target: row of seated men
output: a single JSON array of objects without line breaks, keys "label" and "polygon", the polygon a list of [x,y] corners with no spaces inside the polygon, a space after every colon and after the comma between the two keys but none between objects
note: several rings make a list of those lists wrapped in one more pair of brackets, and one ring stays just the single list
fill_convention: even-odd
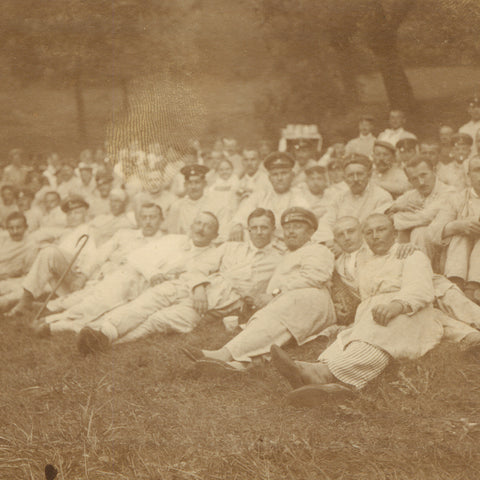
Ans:
[{"label": "row of seated men", "polygon": [[[68,330],[78,332],[78,347],[82,353],[107,349],[112,344],[135,340],[153,332],[190,332],[207,312],[223,316],[241,313],[251,317],[244,329],[220,350],[184,349],[202,368],[241,371],[254,359],[271,351],[278,368],[299,392],[292,394],[293,401],[362,388],[380,373],[392,359],[416,358],[435,346],[443,338],[461,342],[464,349],[479,347],[476,265],[479,256],[472,255],[480,233],[477,211],[480,188],[480,157],[470,159],[468,173],[471,186],[458,195],[438,193],[441,186],[427,157],[415,157],[404,169],[415,189],[394,201],[389,193],[371,182],[372,164],[368,158],[353,154],[343,161],[343,175],[347,189],[329,202],[324,213],[333,219],[324,221],[333,235],[328,239],[320,236],[323,217],[312,209],[292,202],[299,201],[298,191],[291,189],[293,161],[287,153],[274,153],[264,161],[272,189],[267,191],[272,203],[257,204],[254,193],[245,201],[248,209],[244,223],[233,219],[229,234],[239,235],[236,241],[218,242],[222,226],[214,212],[199,207],[185,233],[163,234],[160,229],[163,218],[161,206],[153,202],[141,203],[136,214],[139,229],[120,229],[106,242],[97,247],[91,225],[87,223],[89,203],[80,196],[67,197],[62,203],[68,226],[56,242],[40,249],[24,278],[17,285],[21,290],[20,300],[9,315],[29,315],[29,309],[53,287],[59,297],[47,303],[48,314],[33,328],[42,334]],[[457,267],[462,253],[464,271],[448,275],[455,283],[433,273],[431,261],[414,240],[403,248],[395,226],[397,214],[411,214],[424,220],[409,229],[431,232],[417,237],[429,239],[446,253],[445,272],[449,262]],[[327,326],[352,322],[313,366],[299,366],[273,345],[281,346],[293,339],[300,345],[317,337]],[[6,219],[10,244],[22,241],[27,227],[24,215],[14,212]],[[184,169],[187,198],[190,185],[204,185],[205,167],[194,165]],[[325,182],[325,169],[317,164],[311,171]],[[293,204],[277,205],[287,193]],[[407,195],[416,195],[423,204],[415,204]],[[75,259],[82,238],[87,242]],[[278,185],[289,186],[284,192],[278,192]],[[464,295],[457,285],[463,286],[471,299]],[[453,262],[450,252],[458,257]]]},{"label": "row of seated men", "polygon": [[[261,183],[244,190],[242,198],[230,190],[207,190],[208,167],[196,164],[183,167],[185,197],[169,202],[163,201],[174,196],[168,191],[163,189],[157,174],[152,174],[149,192],[138,192],[130,203],[125,189],[113,188],[113,177],[106,175],[97,178],[99,197],[81,197],[88,205],[87,218],[96,247],[102,247],[118,230],[135,228],[138,223],[139,207],[145,203],[153,203],[159,206],[166,217],[161,226],[163,233],[186,234],[198,211],[210,211],[217,217],[220,227],[215,243],[220,244],[227,240],[240,241],[244,239],[248,214],[258,207],[272,210],[277,220],[276,239],[282,249],[282,230],[277,222],[284,210],[292,206],[301,206],[314,212],[319,224],[313,239],[334,249],[333,228],[337,219],[343,216],[354,216],[361,222],[371,213],[387,213],[392,217],[401,241],[414,243],[428,255],[435,270],[450,278],[475,301],[479,301],[480,276],[478,262],[478,236],[479,224],[478,181],[479,157],[473,157],[468,160],[467,186],[459,192],[439,179],[428,155],[414,155],[403,168],[393,167],[403,174],[410,189],[394,199],[393,194],[381,186],[379,169],[365,156],[352,154],[344,159],[336,176],[327,168],[312,160],[307,162],[303,171],[305,181],[295,184],[295,160],[287,153],[276,152],[268,156],[262,167],[266,173],[260,170],[258,156],[250,159],[255,168],[254,177],[261,179]],[[19,204],[25,202],[25,209],[18,209],[27,219],[28,235],[22,239],[22,244],[33,243],[40,247],[58,240],[66,232],[67,216],[58,191],[46,190],[43,216],[32,204],[32,196],[19,195]],[[19,249],[18,241],[11,246],[11,238],[3,231],[3,249],[8,259],[8,249]],[[100,199],[105,211],[92,217],[91,210],[99,205]],[[79,197],[75,194],[64,199]]]}]

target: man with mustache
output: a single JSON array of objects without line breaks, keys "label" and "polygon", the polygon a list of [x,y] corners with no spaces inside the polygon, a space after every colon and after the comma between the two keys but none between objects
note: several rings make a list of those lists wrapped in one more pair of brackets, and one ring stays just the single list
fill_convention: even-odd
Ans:
[{"label": "man with mustache", "polygon": [[468,175],[471,185],[456,195],[442,208],[430,226],[430,232],[435,244],[446,248],[446,258],[444,270],[444,275],[459,286],[469,298],[480,304],[480,157],[476,156],[469,160]]},{"label": "man with mustache", "polygon": [[334,197],[333,206],[334,215],[333,222],[337,219],[344,216],[352,216],[359,219],[360,222],[364,221],[371,213],[383,213],[392,205],[392,196],[388,192],[371,181],[372,171],[372,163],[367,157],[356,154],[352,154],[345,159],[343,164],[344,172],[344,178],[349,188],[349,190]]},{"label": "man with mustache", "polygon": [[[176,280],[169,281],[149,288],[136,299],[124,306],[113,310],[102,317],[98,330],[95,334],[100,341],[96,345],[106,348],[112,343],[123,343],[133,341],[155,332],[168,333],[172,332],[187,333],[193,329],[207,312],[216,316],[226,316],[239,311],[247,299],[253,301],[264,293],[274,270],[281,259],[280,251],[271,242],[275,228],[275,219],[271,211],[257,208],[248,216],[249,242],[227,242],[220,246],[210,255]],[[81,351],[86,346],[79,341]]]},{"label": "man with mustache", "polygon": [[395,153],[395,147],[387,142],[378,140],[374,141],[373,156],[373,160],[375,167],[372,177],[372,181],[377,185],[389,192],[393,198],[396,198],[411,188],[411,186],[403,170],[396,164]]},{"label": "man with mustache", "polygon": [[435,176],[434,168],[429,159],[421,156],[415,156],[405,168],[406,175],[414,188],[401,195],[393,204],[386,213],[393,215],[394,224],[397,231],[399,231],[403,241],[410,241],[422,249],[433,262],[439,249],[434,243],[428,227],[441,209],[448,203],[451,196],[455,191],[453,187],[445,184]]},{"label": "man with mustache", "polygon": [[434,297],[431,266],[426,256],[418,251],[403,259],[397,257],[398,246],[395,242],[396,233],[391,219],[387,215],[371,214],[363,225],[364,238],[372,254],[358,269],[358,286],[362,302],[358,307],[353,325],[339,334],[336,340],[320,355],[318,363],[293,362],[276,344],[271,351],[274,364],[296,389],[287,396],[290,403],[302,405],[311,405],[324,401],[330,394],[352,394],[352,388],[360,389],[379,375],[393,359],[414,359],[420,357],[438,344],[444,333],[442,324],[438,317],[442,314],[431,307]]},{"label": "man with mustache", "polygon": [[87,296],[61,314],[45,318],[45,322],[49,323],[51,332],[66,330],[80,331],[81,328],[93,321],[96,317],[117,306],[138,297],[148,286],[157,284],[178,277],[197,262],[201,261],[214,250],[212,243],[218,232],[218,222],[215,216],[209,212],[201,212],[196,217],[191,226],[189,235],[165,235],[153,241],[130,252],[119,266],[108,274],[90,290]]},{"label": "man with mustache", "polygon": [[[295,175],[293,170],[295,161],[290,154],[283,152],[274,152],[267,157],[264,161],[264,166],[268,173],[268,177],[272,187],[266,190],[253,192],[240,206],[233,218],[230,234],[230,240],[237,241],[243,240],[244,231],[247,226],[246,222],[249,214],[256,208],[263,208],[272,210],[276,218],[277,222],[284,210],[293,206],[301,206],[307,208],[308,204],[299,191],[291,188]],[[277,225],[276,234],[277,238],[282,238],[282,229]]]},{"label": "man with mustache", "polygon": [[327,283],[331,278],[334,262],[333,254],[324,246],[310,241],[318,226],[314,213],[301,207],[293,207],[284,211],[280,220],[284,231],[284,240],[288,250],[276,268],[270,281],[263,299],[263,305],[250,319],[243,331],[218,350],[201,350],[193,348],[187,348],[185,353],[203,368],[210,370],[244,370],[254,359],[268,353],[272,344],[282,345],[293,339],[301,345],[317,337],[324,328],[335,323],[335,314]]}]

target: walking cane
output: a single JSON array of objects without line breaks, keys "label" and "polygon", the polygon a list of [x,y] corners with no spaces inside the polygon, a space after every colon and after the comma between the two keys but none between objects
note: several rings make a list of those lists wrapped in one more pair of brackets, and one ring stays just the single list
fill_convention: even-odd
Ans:
[{"label": "walking cane", "polygon": [[63,281],[66,276],[70,271],[75,262],[88,241],[90,236],[87,234],[83,234],[77,241],[75,248],[81,243],[80,247],[70,262],[65,270],[62,274],[52,290],[49,294],[46,299],[42,304],[40,308],[34,318],[31,324],[34,324],[40,317],[48,303],[51,299]]}]

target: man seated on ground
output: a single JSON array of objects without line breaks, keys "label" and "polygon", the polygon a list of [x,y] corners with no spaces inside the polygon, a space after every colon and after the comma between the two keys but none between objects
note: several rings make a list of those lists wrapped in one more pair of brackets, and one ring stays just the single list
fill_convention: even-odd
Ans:
[{"label": "man seated on ground", "polygon": [[294,173],[294,178],[291,185],[295,186],[305,182],[306,178],[305,169],[310,160],[316,162],[317,154],[316,149],[318,144],[318,140],[299,139],[294,146],[292,154],[293,153],[295,164],[293,169]]},{"label": "man seated on ground", "polygon": [[358,127],[359,131],[359,136],[349,141],[346,146],[346,154],[348,155],[354,153],[370,157],[372,156],[375,139],[373,134],[374,120],[373,116],[369,115],[362,115],[359,121]]},{"label": "man seated on ground", "polygon": [[159,239],[132,251],[121,265],[109,273],[84,296],[81,302],[76,303],[67,310],[59,314],[46,317],[45,322],[50,324],[51,331],[72,330],[77,332],[83,327],[111,309],[124,304],[136,298],[149,287],[170,279],[175,279],[198,262],[203,262],[215,249],[212,243],[218,232],[218,222],[215,216],[209,212],[200,212],[192,223],[189,235],[166,235]]},{"label": "man seated on ground", "polygon": [[438,136],[440,147],[439,163],[446,164],[450,163],[452,161],[451,152],[453,145],[453,139],[454,132],[453,128],[447,125],[441,125],[438,132]]},{"label": "man seated on ground", "polygon": [[75,174],[75,164],[73,159],[69,159],[63,162],[59,169],[57,173],[57,189],[62,199],[68,196],[73,195],[79,195],[76,193],[81,186],[82,182],[80,180]]},{"label": "man seated on ground", "polygon": [[387,215],[373,214],[366,219],[363,229],[364,238],[373,254],[358,270],[358,285],[362,301],[357,310],[354,324],[339,334],[337,338],[319,357],[319,362],[314,364],[294,363],[278,348],[272,347],[273,360],[279,371],[288,378],[295,390],[288,395],[289,402],[301,404],[324,397],[330,393],[349,393],[350,389],[346,385],[360,389],[379,375],[393,359],[414,359],[420,357],[438,344],[443,334],[443,328],[431,305],[434,299],[432,272],[428,258],[418,250],[403,260],[396,257],[395,231],[393,224]]},{"label": "man seated on ground", "polygon": [[6,227],[8,234],[0,236],[0,313],[9,309],[21,298],[23,290],[21,285],[23,278],[28,272],[34,260],[38,250],[36,243],[32,241],[27,232],[28,227],[26,218],[21,212],[13,212],[6,218]]},{"label": "man seated on ground", "polygon": [[[135,300],[104,315],[95,326],[101,332],[93,333],[88,331],[81,334],[87,338],[94,336],[99,340],[94,345],[107,347],[110,343],[122,343],[132,341],[156,332],[165,333],[175,332],[188,333],[195,327],[204,315],[225,316],[238,312],[246,302],[264,293],[274,270],[281,259],[280,252],[271,243],[275,227],[275,219],[271,211],[257,208],[248,218],[250,242],[227,242],[220,246],[203,262],[197,262],[195,268],[182,275],[178,279],[162,283],[149,288]],[[86,351],[88,340],[79,341],[79,348]]]},{"label": "man seated on ground", "polygon": [[458,193],[440,209],[437,216],[430,226],[433,241],[438,245],[446,248],[446,255],[444,271],[444,275],[459,286],[469,298],[476,302],[480,302],[480,156],[470,159],[468,173],[471,186],[462,192]]},{"label": "man seated on ground", "polygon": [[23,151],[19,148],[15,148],[9,151],[9,159],[10,163],[4,168],[3,174],[1,178],[3,184],[9,184],[19,186],[23,185],[25,182],[26,176],[28,172],[28,167],[24,163],[23,155]]},{"label": "man seated on ground", "polygon": [[94,168],[93,164],[84,162],[83,161],[78,164],[79,180],[80,180],[76,189],[76,194],[80,195],[88,201],[91,202],[93,199],[96,186],[93,173],[94,173]]},{"label": "man seated on ground", "polygon": [[[475,138],[476,134],[480,128],[480,97],[477,93],[470,101],[468,105],[468,113],[470,117],[470,121],[459,128],[459,133],[468,134],[470,137]],[[476,151],[476,146],[474,146],[473,154],[479,154],[480,152]]]},{"label": "man seated on ground", "polygon": [[128,216],[132,219],[132,214],[137,219],[141,206],[147,203],[152,203],[158,205],[161,209],[166,219],[168,215],[172,204],[177,201],[177,197],[165,188],[164,178],[159,171],[152,171],[148,173],[143,186],[143,190],[134,196],[129,207],[134,212],[129,212]]},{"label": "man seated on ground", "polygon": [[46,234],[50,231],[57,232],[66,228],[67,222],[67,218],[65,212],[61,208],[61,198],[58,192],[54,190],[47,190],[44,194],[43,200],[44,216],[41,218],[39,230],[41,231],[45,229]]},{"label": "man seated on ground", "polygon": [[334,261],[333,254],[325,247],[310,240],[317,228],[317,221],[313,212],[299,207],[292,207],[282,213],[281,224],[284,230],[284,238],[288,251],[277,266],[269,283],[262,302],[265,306],[254,313],[243,331],[218,350],[199,350],[189,346],[185,351],[193,359],[201,360],[205,368],[243,370],[255,358],[268,353],[272,344],[283,345],[293,339],[301,345],[317,337],[324,328],[335,323],[334,308],[327,285],[332,276]]},{"label": "man seated on ground", "polygon": [[[74,311],[80,312],[79,316],[83,316],[84,301],[92,301],[92,297],[98,284],[108,275],[113,274],[126,264],[130,253],[160,239],[163,235],[160,228],[163,217],[160,207],[154,204],[145,204],[140,208],[138,229],[122,229],[115,233],[112,238],[98,248],[95,260],[94,272],[84,288],[72,293],[49,302],[47,307],[50,312],[63,312],[68,309],[72,309],[67,313],[60,314],[59,318],[70,316],[75,318]],[[51,316],[48,321],[54,321],[55,317]]]},{"label": "man seated on ground", "polygon": [[377,140],[374,142],[373,155],[373,160],[375,168],[372,177],[374,183],[390,193],[394,199],[398,197],[411,188],[411,186],[402,168],[397,165],[395,157],[395,147],[387,142]]},{"label": "man seated on ground", "polygon": [[333,239],[333,234],[331,228],[333,212],[332,201],[325,193],[328,184],[325,166],[321,166],[315,160],[310,160],[304,168],[306,181],[300,184],[295,187],[299,193],[306,201],[308,205],[308,209],[314,213],[318,220],[319,226],[313,237],[314,241],[321,243],[331,242]]},{"label": "man seated on ground", "polygon": [[18,193],[17,199],[17,203],[18,211],[24,214],[27,220],[28,227],[28,231],[32,232],[39,229],[42,221],[43,213],[40,208],[32,205],[34,199],[34,195],[33,191],[27,188],[21,188]]},{"label": "man seated on ground", "polygon": [[[417,358],[435,345],[442,335],[447,340],[458,342],[465,348],[480,346],[480,333],[470,325],[480,326],[478,306],[469,301],[455,286],[439,275],[433,276],[428,262],[421,252],[399,254],[400,245],[394,243],[395,231],[388,217],[383,215],[371,215],[364,225],[364,235],[371,252],[360,247],[348,278],[358,279],[349,283],[353,289],[357,287],[363,301],[358,308],[353,326],[338,335],[338,339],[319,356],[319,363],[292,362],[284,352],[274,346],[272,350],[272,358],[280,373],[284,374],[296,390],[289,395],[289,400],[294,403],[307,403],[319,400],[329,393],[349,393],[342,384],[347,384],[360,388],[381,373],[392,358]],[[354,219],[343,219],[343,223],[351,230],[350,241],[345,246],[350,247],[359,243],[359,226]],[[434,293],[439,307],[446,315],[429,307]],[[342,244],[343,237],[339,235],[338,243]],[[312,387],[301,387],[311,383]]]},{"label": "man seated on ground", "polygon": [[437,166],[440,161],[440,144],[437,140],[430,138],[424,138],[419,144],[419,155],[428,159],[433,168],[434,172],[436,172]]},{"label": "man seated on ground", "polygon": [[[332,285],[332,297],[334,301],[337,314],[337,323],[347,323],[339,321],[339,318],[347,317],[353,320],[359,301],[355,303],[355,297],[360,299],[358,285],[359,267],[371,256],[371,252],[363,241],[361,229],[358,220],[352,217],[343,217],[334,225],[335,241],[342,251],[335,261],[335,268]],[[445,338],[457,342],[463,341],[468,334],[476,332],[475,328],[480,329],[480,307],[468,299],[455,284],[449,281],[442,275],[434,274],[432,278],[435,298],[438,308],[450,317],[442,317],[442,322],[445,329]],[[396,253],[398,259],[403,259],[414,252],[417,248],[412,244],[402,244],[397,245]],[[474,338],[478,340],[479,335],[469,338],[469,344]]]},{"label": "man seated on ground", "polygon": [[0,228],[5,228],[6,224],[5,223],[7,217],[12,213],[18,211],[18,208],[16,202],[17,195],[17,191],[14,185],[6,184],[1,187],[0,220]]},{"label": "man seated on ground", "polygon": [[406,122],[406,117],[404,112],[400,110],[391,110],[389,116],[389,124],[390,128],[386,129],[378,135],[377,140],[386,141],[393,145],[396,145],[398,141],[404,138],[417,138],[414,134],[405,130],[404,126]]},{"label": "man seated on ground", "polygon": [[41,295],[47,293],[62,276],[70,264],[79,248],[79,242],[86,240],[84,247],[74,263],[58,287],[56,292],[59,296],[82,288],[93,271],[96,249],[91,230],[86,221],[89,204],[82,197],[73,195],[65,199],[62,203],[62,210],[67,214],[67,227],[60,236],[53,236],[49,239],[55,243],[41,249],[36,257],[30,270],[24,280],[22,285],[24,290],[21,298],[17,305],[9,312],[10,316],[28,314],[34,299],[38,299]]},{"label": "man seated on ground", "polygon": [[440,210],[448,203],[451,196],[455,191],[453,187],[446,185],[437,178],[432,165],[427,157],[417,156],[405,167],[405,172],[414,189],[408,191],[396,200],[386,213],[393,216],[394,225],[400,236],[400,241],[405,242],[410,241],[422,249],[433,263],[438,250],[431,237],[431,233],[428,227]]},{"label": "man seated on ground", "polygon": [[453,146],[451,153],[452,160],[449,164],[444,164],[440,162],[437,166],[437,174],[439,179],[445,183],[452,186],[459,192],[466,188],[469,185],[467,172],[468,168],[468,160],[471,154],[471,150],[473,142],[473,138],[463,132],[452,136]]},{"label": "man seated on ground", "polygon": [[396,160],[398,165],[403,168],[417,155],[418,143],[417,139],[410,138],[406,138],[398,141],[395,146],[396,150]]},{"label": "man seated on ground", "polygon": [[260,191],[265,191],[272,188],[265,170],[262,166],[262,161],[257,150],[251,149],[253,150],[244,150],[243,155],[244,174],[240,179],[237,193],[239,197],[239,202],[245,201],[253,192]]},{"label": "man seated on ground", "polygon": [[325,191],[325,193],[329,198],[333,198],[340,194],[347,192],[349,188],[344,179],[343,159],[333,158],[326,166],[327,170],[327,174],[329,186]]},{"label": "man seated on ground", "polygon": [[110,210],[109,214],[101,214],[91,220],[90,225],[94,233],[94,239],[97,246],[98,247],[102,245],[112,237],[120,229],[135,228],[135,223],[127,217],[125,212],[128,199],[125,190],[119,189],[112,189],[109,194]]},{"label": "man seated on ground", "polygon": [[104,214],[110,214],[110,201],[109,196],[112,189],[114,180],[113,176],[109,173],[98,171],[95,178],[96,184],[96,188],[93,195],[92,204],[90,210],[90,217],[93,218],[99,215]]},{"label": "man seated on ground", "polygon": [[205,189],[207,185],[205,177],[209,169],[202,165],[195,164],[184,166],[180,171],[185,179],[185,196],[171,205],[170,211],[165,223],[166,231],[171,234],[184,234],[189,231],[190,226],[200,211],[211,211],[207,209],[208,197],[205,193]]},{"label": "man seated on ground", "polygon": [[344,160],[344,177],[349,189],[348,191],[335,197],[333,201],[333,211],[334,209],[333,222],[343,216],[352,216],[356,218],[361,222],[372,213],[383,213],[392,205],[392,197],[388,192],[371,181],[372,169],[372,162],[366,157],[360,155],[352,154]]},{"label": "man seated on ground", "polygon": [[[237,241],[242,241],[244,237],[244,231],[247,227],[247,219],[249,214],[257,208],[263,208],[272,210],[277,220],[281,217],[282,212],[286,209],[295,206],[308,207],[307,202],[296,189],[292,189],[292,184],[294,177],[293,169],[295,162],[293,158],[287,153],[283,152],[274,152],[267,157],[264,162],[272,188],[262,191],[256,191],[247,199],[241,204],[233,218],[230,234],[230,240]],[[282,239],[282,232],[277,224],[276,237]]]}]

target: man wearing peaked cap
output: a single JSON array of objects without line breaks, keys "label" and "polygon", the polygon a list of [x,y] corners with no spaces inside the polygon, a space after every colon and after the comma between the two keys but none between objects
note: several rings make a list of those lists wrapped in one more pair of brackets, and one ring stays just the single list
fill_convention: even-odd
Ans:
[{"label": "man wearing peaked cap", "polygon": [[79,243],[82,238],[86,238],[86,243],[72,266],[56,290],[57,295],[61,296],[83,288],[87,280],[91,275],[95,266],[96,248],[91,229],[86,222],[87,213],[89,205],[80,195],[72,195],[63,200],[61,208],[66,214],[67,228],[59,230],[53,229],[49,233],[51,245],[41,249],[36,257],[30,270],[23,282],[22,286],[24,290],[20,301],[10,313],[11,316],[18,315],[27,315],[33,301],[53,288],[64,273],[80,247]]},{"label": "man wearing peaked cap", "polygon": [[373,165],[372,161],[367,157],[363,155],[357,154],[353,153],[355,154],[351,154],[344,158],[343,163],[343,169],[345,170],[349,165],[354,164],[358,164],[363,166],[368,169],[372,169]]},{"label": "man wearing peaked cap", "polygon": [[473,144],[473,137],[470,135],[466,133],[458,132],[452,136],[452,139],[453,145],[463,145],[472,146]]},{"label": "man wearing peaked cap", "polygon": [[473,140],[471,136],[465,133],[457,133],[452,136],[453,146],[450,153],[453,161],[447,164],[441,164],[437,165],[437,170],[438,178],[445,183],[454,187],[457,191],[461,191],[469,185],[468,174],[468,160],[472,153],[472,148]]},{"label": "man wearing peaked cap", "polygon": [[61,209],[63,212],[68,213],[75,209],[82,208],[89,209],[89,204],[85,199],[79,195],[70,195],[64,199],[61,203]]},{"label": "man wearing peaked cap", "polygon": [[205,368],[218,368],[227,371],[244,369],[253,359],[269,352],[272,344],[283,345],[293,339],[300,345],[312,340],[326,327],[335,322],[333,303],[326,285],[331,278],[334,262],[333,254],[324,246],[310,240],[317,227],[317,220],[311,211],[296,206],[286,210],[280,217],[285,241],[288,250],[276,268],[268,284],[267,293],[258,304],[261,308],[251,317],[244,330],[221,348],[217,350],[204,350],[198,353]]},{"label": "man wearing peaked cap", "polygon": [[397,155],[397,160],[400,165],[404,167],[410,162],[410,160],[416,156],[418,147],[418,143],[417,139],[409,138],[405,138],[398,141],[395,146]]},{"label": "man wearing peaked cap", "polygon": [[293,169],[295,162],[294,158],[289,154],[285,152],[274,152],[268,155],[264,161],[264,165],[267,171],[271,171],[275,169],[285,168],[289,169]]},{"label": "man wearing peaked cap", "polygon": [[317,219],[312,211],[306,209],[301,207],[291,207],[283,212],[281,219],[281,223],[282,227],[288,223],[297,222],[302,222],[308,224],[314,231],[318,228],[318,223]]},{"label": "man wearing peaked cap", "polygon": [[[468,113],[470,117],[470,121],[459,128],[459,133],[464,133],[469,135],[473,140],[480,129],[480,97],[477,92],[470,100],[468,103]],[[473,146],[473,155],[478,154],[478,152],[475,146]]]},{"label": "man wearing peaked cap", "polygon": [[184,166],[180,171],[185,178],[185,196],[171,205],[170,209],[165,222],[165,226],[168,233],[181,234],[187,234],[193,221],[200,212],[205,211],[209,211],[217,215],[219,210],[224,206],[216,204],[211,199],[205,192],[207,182],[205,177],[209,169],[205,166],[197,164]]},{"label": "man wearing peaked cap", "polygon": [[268,178],[272,188],[266,190],[253,192],[239,207],[232,220],[230,231],[230,240],[237,241],[243,241],[244,231],[247,227],[247,220],[249,213],[258,208],[262,208],[272,210],[277,220],[277,226],[276,235],[277,239],[281,239],[283,234],[278,222],[283,211],[288,208],[295,205],[304,207],[308,207],[308,203],[297,188],[293,189],[292,184],[295,175],[293,171],[294,161],[292,157],[287,153],[283,152],[274,152],[265,158],[264,165],[268,172]]},{"label": "man wearing peaked cap", "polygon": [[189,180],[190,177],[194,176],[198,176],[204,179],[206,175],[209,170],[209,168],[203,165],[195,164],[192,165],[187,165],[183,167],[180,171],[185,178],[185,180]]}]

